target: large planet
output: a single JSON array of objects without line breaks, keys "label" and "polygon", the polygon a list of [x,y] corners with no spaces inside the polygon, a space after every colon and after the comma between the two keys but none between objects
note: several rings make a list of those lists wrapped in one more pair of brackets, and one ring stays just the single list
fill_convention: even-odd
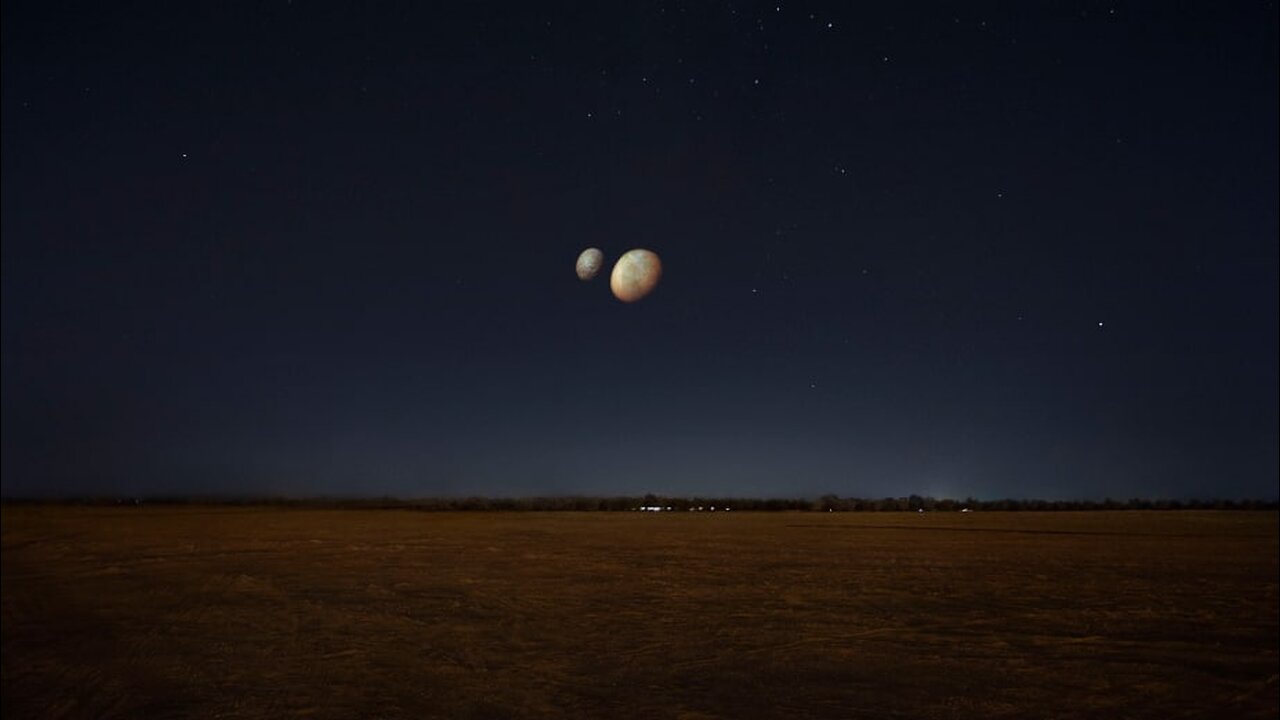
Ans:
[{"label": "large planet", "polygon": [[603,264],[604,258],[602,251],[596,248],[588,248],[581,253],[577,259],[575,268],[577,276],[584,281],[588,281],[592,279],[597,275]]},{"label": "large planet", "polygon": [[610,283],[612,292],[619,300],[629,303],[642,299],[654,290],[662,275],[662,267],[660,259],[657,254],[646,249],[633,249],[622,255],[613,268]]}]

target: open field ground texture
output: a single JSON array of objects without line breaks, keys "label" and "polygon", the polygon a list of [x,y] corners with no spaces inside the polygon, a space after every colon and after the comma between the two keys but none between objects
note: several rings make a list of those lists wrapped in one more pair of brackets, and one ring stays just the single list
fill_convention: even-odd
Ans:
[{"label": "open field ground texture", "polygon": [[4,718],[195,717],[225,718],[758,717],[935,718],[1077,718],[1278,717],[1278,522],[1275,512],[953,513],[475,513],[198,507],[124,508],[4,507],[2,518],[2,697]]}]

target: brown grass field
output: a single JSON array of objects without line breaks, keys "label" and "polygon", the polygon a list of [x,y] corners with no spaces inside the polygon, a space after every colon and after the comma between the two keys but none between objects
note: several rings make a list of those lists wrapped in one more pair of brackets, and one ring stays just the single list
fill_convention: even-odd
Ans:
[{"label": "brown grass field", "polygon": [[2,698],[4,718],[405,718],[590,717],[1077,718],[1278,717],[1278,516],[1275,512],[891,513],[478,513],[201,507],[128,509],[8,506],[2,514]]}]

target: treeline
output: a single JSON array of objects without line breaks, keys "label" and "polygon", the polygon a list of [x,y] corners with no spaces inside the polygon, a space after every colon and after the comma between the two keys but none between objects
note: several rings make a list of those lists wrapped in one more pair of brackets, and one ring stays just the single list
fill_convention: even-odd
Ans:
[{"label": "treeline", "polygon": [[956,512],[965,510],[974,511],[1089,511],[1112,510],[1273,510],[1280,509],[1280,502],[1251,499],[1239,500],[1225,499],[1189,500],[1132,498],[1123,500],[1108,498],[1101,500],[1066,500],[1010,499],[981,500],[971,497],[963,500],[943,499],[914,495],[904,497],[875,499],[843,498],[826,494],[813,503],[812,510],[846,512],[922,511]]},{"label": "treeline", "polygon": [[965,512],[1146,510],[1278,510],[1280,505],[1276,500],[1238,500],[1228,499],[1190,500],[1134,498],[1093,500],[981,499],[970,497],[962,500],[915,495],[879,498],[842,497],[830,494],[816,498],[751,498],[662,496],[650,494],[644,496],[446,497],[409,499],[389,497],[371,498],[320,498],[220,496],[81,497],[49,499],[25,498],[4,498],[3,503],[13,505],[138,506],[151,505],[203,505],[305,508],[390,509],[429,511],[609,511],[615,512],[651,510],[678,512],[766,511],[839,512]]}]

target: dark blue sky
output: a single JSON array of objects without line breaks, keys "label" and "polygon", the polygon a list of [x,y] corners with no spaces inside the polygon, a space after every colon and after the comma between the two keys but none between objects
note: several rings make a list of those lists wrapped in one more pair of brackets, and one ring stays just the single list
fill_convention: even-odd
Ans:
[{"label": "dark blue sky", "polygon": [[[973,495],[980,497],[1277,497],[1278,12],[1275,3],[832,4],[622,3],[602,8],[514,3],[461,8],[428,3],[71,4],[4,2],[2,37],[3,492],[7,495],[88,493],[475,494]],[[666,272],[654,295],[628,306],[572,272],[578,252],[600,246],[609,263],[634,246],[659,252]]]}]

